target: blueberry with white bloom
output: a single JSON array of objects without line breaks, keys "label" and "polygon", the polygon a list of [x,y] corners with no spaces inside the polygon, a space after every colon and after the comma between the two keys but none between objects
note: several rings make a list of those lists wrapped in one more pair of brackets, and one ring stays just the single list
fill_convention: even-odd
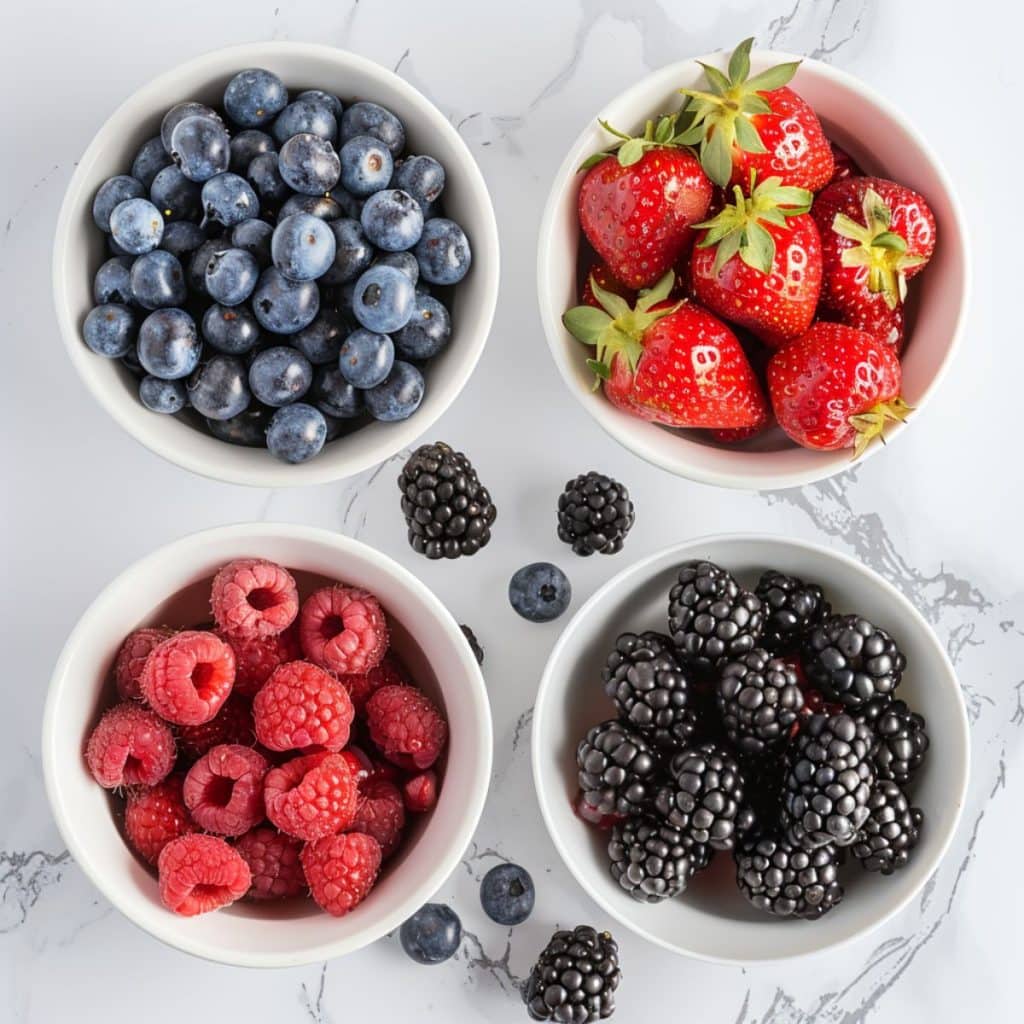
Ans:
[{"label": "blueberry with white bloom", "polygon": [[394,267],[407,275],[415,287],[419,280],[419,265],[414,255],[408,251],[400,251],[396,252],[384,252],[373,260],[374,265],[385,265]]},{"label": "blueberry with white bloom", "polygon": [[282,345],[272,347],[259,352],[252,360],[248,374],[249,386],[254,396],[263,404],[273,407],[283,406],[302,398],[311,386],[313,377],[312,366],[302,354],[292,347]]},{"label": "blueberry with white bloom", "polygon": [[416,411],[423,399],[425,385],[422,373],[414,366],[404,361],[396,360],[388,377],[376,387],[364,393],[367,409],[375,419],[386,422],[393,422],[407,419]]},{"label": "blueberry with white bloom", "polygon": [[295,282],[288,279],[274,266],[264,271],[252,296],[252,306],[254,314],[262,327],[270,332],[280,334],[294,334],[309,325],[319,312],[320,302],[319,290],[313,281]]},{"label": "blueberry with white bloom", "polygon": [[204,117],[224,127],[219,114],[207,105],[193,101],[184,101],[170,108],[162,119],[160,133],[161,141],[169,155],[173,150],[172,137],[174,128],[187,117],[196,116]]},{"label": "blueberry with white bloom", "polygon": [[468,239],[460,226],[448,218],[432,218],[425,223],[421,237],[415,248],[415,254],[419,263],[421,276],[429,283],[439,285],[454,285],[464,278],[471,265],[471,251]]},{"label": "blueberry with white bloom", "polygon": [[252,159],[245,173],[246,180],[253,187],[263,206],[272,206],[283,202],[293,193],[280,174],[278,155],[272,152],[259,154]]},{"label": "blueberry with white bloom", "polygon": [[306,461],[318,454],[322,449],[326,440],[327,426],[324,416],[317,408],[305,403],[297,403],[278,409],[272,416],[266,432],[267,448],[278,458],[293,464]]},{"label": "blueberry with white bloom", "polygon": [[93,200],[92,213],[95,224],[105,233],[111,233],[110,218],[115,207],[124,201],[145,196],[146,190],[140,181],[130,175],[117,175],[108,179],[100,186]]},{"label": "blueberry with white bloom", "polygon": [[131,170],[131,176],[139,180],[145,189],[149,189],[157,173],[172,162],[161,140],[158,136],[150,139],[141,146],[134,159]]},{"label": "blueberry with white bloom", "polygon": [[140,197],[126,200],[115,206],[110,216],[110,228],[113,239],[125,252],[135,255],[139,255],[157,248],[163,238],[164,222],[158,209],[148,200]]},{"label": "blueberry with white bloom", "polygon": [[234,122],[245,128],[253,128],[269,123],[284,109],[288,102],[288,92],[282,80],[274,73],[264,69],[252,68],[237,73],[229,82],[225,90],[223,99],[225,111]]},{"label": "blueberry with white bloom", "polygon": [[203,316],[201,327],[203,337],[210,346],[224,353],[234,355],[242,355],[254,349],[262,337],[259,325],[250,309],[244,305],[226,306],[214,303],[208,307]]},{"label": "blueberry with white bloom", "polygon": [[335,256],[335,237],[328,224],[310,214],[298,213],[279,221],[273,233],[271,244],[271,254],[274,265],[287,279],[295,281],[310,281],[321,277],[331,266]]},{"label": "blueberry with white bloom", "polygon": [[281,207],[278,216],[279,221],[287,217],[300,213],[308,214],[329,223],[335,221],[344,215],[340,205],[329,195],[308,195],[295,193],[291,195]]},{"label": "blueberry with white bloom", "polygon": [[232,248],[214,253],[207,265],[205,273],[205,292],[217,303],[227,306],[235,306],[245,301],[252,293],[260,276],[260,269],[254,256],[245,249]]},{"label": "blueberry with white bloom", "polygon": [[319,106],[324,106],[328,108],[334,116],[336,120],[341,118],[343,111],[343,106],[341,100],[335,95],[319,89],[312,89],[301,92],[296,98],[296,100],[308,100],[313,102]]},{"label": "blueberry with white bloom", "polygon": [[157,249],[138,257],[132,267],[130,277],[132,295],[134,302],[148,310],[183,305],[188,297],[184,272],[178,258],[168,251]]},{"label": "blueberry with white bloom", "polygon": [[130,270],[131,260],[120,257],[112,257],[101,265],[94,278],[93,289],[93,298],[97,305],[109,303],[125,304],[132,301],[130,278]]},{"label": "blueberry with white bloom", "polygon": [[424,229],[423,213],[418,203],[407,193],[399,189],[387,189],[375,193],[366,200],[362,210],[360,220],[367,238],[378,248],[391,252],[411,249],[419,241]]},{"label": "blueberry with white bloom", "polygon": [[291,336],[290,343],[299,351],[315,366],[331,364],[336,366],[342,344],[347,332],[342,326],[340,316],[334,311],[323,309],[316,319],[307,327]]},{"label": "blueberry with white bloom", "polygon": [[173,415],[183,410],[188,403],[186,384],[180,380],[164,380],[147,374],[139,381],[139,396],[142,403],[149,410],[160,414]]},{"label": "blueberry with white bloom", "polygon": [[374,387],[382,382],[391,370],[394,360],[394,346],[390,337],[360,328],[348,335],[340,350],[339,359],[339,370],[346,379],[357,388],[366,389]]},{"label": "blueberry with white bloom", "polygon": [[232,355],[217,354],[199,366],[188,380],[188,394],[191,405],[202,415],[208,419],[225,420],[235,417],[248,407],[252,398],[248,385],[246,369],[242,361]]},{"label": "blueberry with white bloom", "polygon": [[228,133],[221,123],[205,116],[192,115],[183,119],[174,128],[171,134],[171,156],[187,178],[193,181],[204,182],[228,170],[230,159],[230,141]]},{"label": "blueberry with white bloom", "polygon": [[340,180],[343,187],[354,196],[365,197],[388,187],[393,173],[393,159],[386,145],[379,140],[369,136],[356,136],[345,143],[338,152],[341,168]]},{"label": "blueberry with white bloom", "polygon": [[300,133],[289,138],[282,146],[278,157],[280,173],[285,182],[297,192],[307,195],[316,196],[328,193],[337,184],[340,174],[340,160],[331,143],[317,135],[309,133]]},{"label": "blueberry with white bloom", "polygon": [[405,326],[413,312],[415,300],[415,289],[408,277],[398,269],[383,265],[372,266],[361,275],[356,284],[353,296],[353,314],[361,325],[371,331],[382,334],[389,334]]},{"label": "blueberry with white bloom", "polygon": [[151,185],[149,196],[150,200],[160,211],[166,222],[199,220],[202,214],[202,187],[199,183],[189,180],[176,165],[172,164],[158,171]]},{"label": "blueberry with white bloom", "polygon": [[315,372],[312,396],[317,408],[327,416],[343,419],[353,419],[363,414],[365,410],[364,392],[351,384],[336,366],[323,366]]},{"label": "blueberry with white bloom", "polygon": [[166,222],[160,248],[176,256],[181,261],[187,261],[191,256],[207,239],[207,235],[196,222],[184,220]]},{"label": "blueberry with white bloom", "polygon": [[230,140],[230,154],[229,169],[233,172],[245,176],[253,159],[260,155],[276,152],[276,142],[269,134],[258,129],[246,129],[232,136]]},{"label": "blueberry with white bloom", "polygon": [[316,97],[307,97],[296,100],[285,107],[273,123],[272,134],[279,144],[283,144],[296,135],[310,134],[332,143],[337,137],[338,128],[337,121],[329,103],[323,101]]},{"label": "blueberry with white bloom", "polygon": [[396,351],[401,358],[421,361],[431,359],[440,353],[447,345],[451,336],[451,320],[447,309],[441,302],[432,296],[424,294],[417,294],[412,315],[408,323],[393,335],[393,340]]},{"label": "blueberry with white bloom", "polygon": [[322,279],[325,284],[338,285],[353,281],[369,267],[374,258],[374,250],[365,235],[359,222],[347,217],[332,221],[329,225],[335,239],[335,254],[332,264],[325,272]]},{"label": "blueberry with white bloom", "polygon": [[232,247],[244,249],[253,255],[261,269],[266,269],[272,263],[271,252],[271,240],[274,229],[272,225],[265,221],[257,218],[253,218],[240,223],[233,228],[230,237]]},{"label": "blueberry with white bloom", "polygon": [[109,358],[121,358],[131,351],[135,342],[138,327],[135,313],[128,306],[112,303],[106,303],[93,308],[86,317],[83,327],[83,337],[86,344],[94,353]]},{"label": "blueberry with white bloom", "polygon": [[207,220],[216,222],[228,227],[232,227],[248,219],[258,216],[260,207],[259,200],[252,186],[241,176],[229,172],[225,172],[206,181],[202,188],[202,204]]},{"label": "blueberry with white bloom", "polygon": [[396,165],[393,178],[393,187],[406,191],[424,208],[436,203],[443,191],[445,183],[445,172],[443,166],[433,157],[422,155],[414,155],[404,159]]},{"label": "blueberry with white bloom", "polygon": [[202,349],[202,343],[198,335],[194,321],[185,311],[175,308],[155,310],[144,320],[139,330],[137,349],[139,361],[144,369],[151,375],[167,380],[181,379],[189,376],[198,364]]},{"label": "blueberry with white bloom", "polygon": [[266,447],[266,432],[273,411],[254,402],[246,410],[236,416],[226,420],[207,419],[206,424],[213,436],[222,441],[240,446],[261,448]]},{"label": "blueberry with white bloom", "polygon": [[357,136],[368,135],[376,138],[385,143],[394,158],[399,157],[405,147],[405,131],[401,121],[390,111],[376,103],[363,101],[355,103],[344,111],[340,124],[340,140],[342,144]]}]

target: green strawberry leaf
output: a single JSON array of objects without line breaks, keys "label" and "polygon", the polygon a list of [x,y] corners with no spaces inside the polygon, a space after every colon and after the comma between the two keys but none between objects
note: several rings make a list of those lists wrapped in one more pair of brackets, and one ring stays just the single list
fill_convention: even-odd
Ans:
[{"label": "green strawberry leaf", "polygon": [[749,153],[763,153],[767,152],[757,129],[749,119],[742,117],[736,117],[735,122],[736,139],[741,149]]},{"label": "green strawberry leaf", "polygon": [[609,367],[604,363],[599,360],[593,359],[587,359],[586,364],[595,374],[599,380],[595,385],[595,391],[598,385],[600,380],[606,380],[610,379],[611,373]]},{"label": "green strawberry leaf", "polygon": [[771,112],[771,108],[768,102],[761,96],[755,93],[749,93],[740,100],[740,108],[743,113],[750,114],[765,114]]},{"label": "green strawberry leaf", "polygon": [[752,36],[740,43],[732,53],[728,66],[728,74],[733,85],[741,84],[747,80],[750,72],[750,61],[749,56],[754,40]]},{"label": "green strawberry leaf", "polygon": [[725,236],[718,246],[712,272],[717,276],[723,267],[740,249],[745,233],[741,231],[733,231]]},{"label": "green strawberry leaf", "polygon": [[696,122],[687,129],[676,135],[672,140],[674,144],[682,146],[690,146],[698,144],[704,139],[706,133],[704,123]]},{"label": "green strawberry leaf", "polygon": [[660,144],[665,144],[671,141],[673,137],[676,119],[674,115],[664,117],[659,120],[654,133],[654,141]]},{"label": "green strawberry leaf", "polygon": [[702,167],[714,183],[726,188],[731,177],[732,169],[731,138],[732,132],[728,130],[728,126],[723,124],[717,126],[703,146],[700,156]]},{"label": "green strawberry leaf", "polygon": [[769,92],[782,87],[791,81],[800,65],[799,61],[776,65],[747,80],[744,87],[751,92]]},{"label": "green strawberry leaf", "polygon": [[727,76],[717,68],[699,61],[698,62],[705,72],[712,90],[717,96],[723,96],[729,89],[731,84]]},{"label": "green strawberry leaf", "polygon": [[621,166],[626,167],[630,166],[638,162],[643,156],[645,149],[645,141],[640,138],[632,138],[625,142],[618,150],[618,161]]},{"label": "green strawberry leaf", "polygon": [[898,252],[905,252],[907,247],[906,240],[902,237],[894,232],[890,231],[886,231],[874,236],[871,241],[871,245]]},{"label": "green strawberry leaf", "polygon": [[612,319],[604,310],[587,305],[581,305],[570,309],[563,314],[562,320],[565,327],[578,341],[591,346],[596,346],[602,333],[610,326]]},{"label": "green strawberry leaf", "polygon": [[675,272],[669,271],[649,289],[643,291],[636,305],[636,311],[641,312],[647,312],[655,305],[667,299],[675,283]]},{"label": "green strawberry leaf", "polygon": [[627,315],[631,312],[629,304],[620,296],[601,287],[597,282],[593,275],[590,276],[590,284],[592,292],[604,311],[612,318],[617,319]]},{"label": "green strawberry leaf", "polygon": [[775,256],[775,243],[770,233],[755,221],[748,224],[745,233],[746,237],[743,244],[740,248],[740,258],[749,266],[766,274],[770,272]]},{"label": "green strawberry leaf", "polygon": [[580,164],[577,173],[588,170],[607,159],[609,154],[601,151],[590,156]]},{"label": "green strawberry leaf", "polygon": [[626,141],[630,140],[630,136],[615,128],[606,120],[598,118],[598,122],[601,127],[610,134],[622,140]]}]

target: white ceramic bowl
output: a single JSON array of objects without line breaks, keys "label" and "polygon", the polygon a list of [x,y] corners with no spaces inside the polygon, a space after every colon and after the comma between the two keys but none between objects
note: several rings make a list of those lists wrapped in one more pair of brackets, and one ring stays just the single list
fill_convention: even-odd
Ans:
[{"label": "white ceramic bowl", "polygon": [[[781,960],[828,950],[868,934],[908,904],[931,876],[950,843],[961,814],[969,774],[969,740],[967,719],[957,680],[944,649],[918,611],[892,586],[856,561],[816,545],[754,534],[701,538],[652,555],[614,577],[577,612],[552,651],[540,685],[533,718],[532,759],[536,791],[547,828],[566,865],[590,896],[610,915],[642,937],[673,952],[715,962],[749,964]],[[926,718],[932,747],[909,792],[926,815],[920,842],[909,864],[889,878],[854,869],[844,871],[845,900],[816,922],[780,920],[752,908],[737,890],[732,856],[719,853],[706,873],[698,876],[681,897],[655,905],[637,903],[610,876],[606,848],[608,835],[577,819],[571,805],[577,791],[574,749],[589,727],[615,714],[600,684],[603,663],[619,632],[666,628],[668,593],[682,560],[706,557],[731,570],[748,586],[753,586],[763,568],[774,567],[822,584],[837,611],[860,611],[891,632],[908,658],[908,668],[898,694]]]},{"label": "white ceramic bowl", "polygon": [[[455,620],[435,596],[409,572],[368,546],[327,531],[294,525],[247,524],[200,532],[159,549],[128,568],[96,598],[70,635],[52,676],[43,722],[42,755],[47,792],[57,824],[75,861],[109,901],[141,928],[170,945],[208,959],[242,966],[281,967],[325,960],[360,948],[393,930],[435,893],[462,857],[483,809],[491,770],[492,738],[488,699],[479,667]],[[268,557],[294,570],[301,587],[328,577],[363,586],[378,596],[389,618],[393,645],[420,685],[444,710],[451,728],[438,804],[430,814],[423,816],[368,898],[344,919],[332,918],[309,901],[255,904],[243,903],[195,918],[178,917],[161,906],[155,878],[131,852],[123,839],[109,794],[94,783],[81,755],[88,735],[103,708],[116,700],[110,669],[123,636],[141,624],[202,622],[209,616],[209,583],[217,568],[234,558],[246,556]]]},{"label": "white ceramic bowl", "polygon": [[[94,397],[130,435],[166,459],[202,475],[235,483],[272,487],[322,483],[350,476],[386,460],[424,434],[457,397],[475,368],[490,331],[498,293],[499,249],[497,226],[488,190],[470,151],[446,117],[418,91],[394,73],[362,57],[332,47],[292,42],[267,42],[240,46],[208,53],[159,76],[129,97],[106,121],[76,167],[60,212],[54,247],[53,284],[58,321],[69,356]],[[317,457],[301,465],[287,465],[265,450],[244,448],[224,443],[177,418],[151,413],[138,401],[136,379],[116,362],[94,355],[82,341],[81,326],[92,304],[92,281],[96,270],[106,257],[105,239],[92,223],[91,204],[99,184],[116,173],[126,173],[140,144],[157,133],[164,111],[181,100],[193,99],[219,105],[227,81],[238,71],[255,65],[279,73],[292,93],[314,87],[335,91],[344,101],[355,98],[372,99],[393,110],[406,124],[410,151],[430,153],[445,166],[447,182],[444,197],[446,213],[464,227],[473,248],[473,268],[454,291],[452,340],[444,352],[429,364],[424,402],[412,417],[400,423],[374,423],[328,444]]]},{"label": "white ceramic bowl", "polygon": [[[597,124],[599,116],[622,130],[634,130],[650,117],[679,107],[678,87],[700,87],[704,74],[696,60],[688,60],[654,71],[594,116],[573,144],[553,183],[541,224],[537,259],[538,291],[541,316],[550,349],[568,388],[609,434],[640,457],[679,476],[719,486],[754,489],[785,488],[823,479],[850,467],[850,451],[816,452],[795,446],[777,427],[743,446],[715,444],[707,432],[669,430],[622,413],[591,387],[593,376],[585,364],[585,348],[564,329],[560,316],[577,302],[577,258],[581,236],[577,219],[578,168],[585,158],[608,144],[609,138]],[[804,58],[792,85],[815,109],[832,139],[849,152],[868,173],[890,177],[919,191],[928,199],[937,220],[938,246],[928,268],[912,283],[908,314],[908,346],[903,358],[903,397],[920,412],[946,372],[963,331],[970,284],[970,253],[964,217],[951,182],[933,151],[895,107],[858,79],[829,65]],[[754,72],[797,57],[770,51],[755,51],[751,57]],[[725,66],[722,53],[700,58],[708,64]],[[890,441],[907,428],[897,424],[886,432]],[[883,447],[875,443],[864,457]]]}]

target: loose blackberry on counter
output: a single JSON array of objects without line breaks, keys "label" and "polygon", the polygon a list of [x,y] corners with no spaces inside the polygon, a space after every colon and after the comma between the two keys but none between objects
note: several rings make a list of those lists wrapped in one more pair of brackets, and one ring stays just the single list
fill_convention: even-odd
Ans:
[{"label": "loose blackberry on counter", "polygon": [[868,801],[869,815],[850,850],[866,870],[879,872],[884,875],[890,875],[907,864],[910,854],[918,842],[924,816],[920,808],[910,806],[908,798],[895,782],[883,779],[877,783]]},{"label": "loose blackberry on counter", "polygon": [[911,711],[904,701],[878,697],[863,705],[854,712],[854,716],[868,724],[871,728],[877,741],[872,757],[879,780],[892,780],[903,786],[922,764],[930,743],[925,727],[925,720],[921,715]]},{"label": "loose blackberry on counter", "polygon": [[617,720],[609,720],[591,728],[577,748],[578,781],[585,803],[601,815],[616,815],[624,817],[641,813],[651,806],[659,780],[658,773],[659,765],[654,751],[641,736]]},{"label": "loose blackberry on counter", "polygon": [[727,736],[740,754],[758,755],[787,743],[804,701],[795,670],[782,659],[774,657],[764,648],[756,648],[725,665],[718,683],[717,705]]},{"label": "loose blackberry on counter", "polygon": [[460,624],[460,629],[463,633],[478,663],[478,664],[483,665],[485,654],[483,648],[471,627],[465,624]]},{"label": "loose blackberry on counter", "polygon": [[635,517],[633,504],[625,487],[609,476],[592,471],[568,481],[558,501],[558,537],[571,546],[575,554],[586,557],[595,553],[614,554],[621,550],[626,536],[633,525]]},{"label": "loose blackberry on counter", "polygon": [[648,815],[628,819],[614,828],[608,847],[611,875],[629,895],[641,902],[655,903],[676,896],[685,889],[693,875],[707,866],[713,854],[711,848],[693,840],[691,836],[655,816]]},{"label": "loose blackberry on counter", "polygon": [[540,955],[524,986],[523,996],[530,1017],[535,1020],[586,1024],[611,1017],[615,1009],[615,992],[621,981],[617,944],[608,931],[598,932],[592,927],[580,925],[571,931],[558,930]]},{"label": "loose blackberry on counter", "polygon": [[785,836],[775,833],[749,836],[734,853],[737,871],[737,884],[741,892],[753,906],[779,917],[794,917],[811,920],[821,917],[842,900],[844,891],[836,875],[839,861],[837,848],[830,844],[809,851],[791,843]]},{"label": "loose blackberry on counter", "polygon": [[764,630],[760,640],[761,646],[774,654],[789,653],[797,649],[805,634],[831,614],[831,607],[820,586],[774,570],[763,572],[754,592],[761,599],[765,617]]}]

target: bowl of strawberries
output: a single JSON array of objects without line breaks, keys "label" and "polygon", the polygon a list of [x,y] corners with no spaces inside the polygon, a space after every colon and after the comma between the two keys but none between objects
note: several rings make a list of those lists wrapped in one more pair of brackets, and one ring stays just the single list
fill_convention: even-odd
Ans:
[{"label": "bowl of strawberries", "polygon": [[488,700],[477,662],[463,633],[437,598],[413,576],[371,548],[329,532],[300,526],[253,524],[209,530],[165,546],[130,567],[93,602],[69,637],[53,675],[44,718],[42,748],[46,787],[55,819],[75,861],[106,897],[134,923],[171,946],[211,960],[245,966],[289,966],[322,960],[358,949],[396,928],[430,898],[459,861],[480,816],[488,787],[492,747]]},{"label": "bowl of strawberries", "polygon": [[835,474],[896,436],[919,414],[947,370],[963,330],[971,275],[963,214],[948,176],[929,146],[897,110],[857,79],[826,64],[753,49],[749,38],[732,53],[674,64],[653,73],[615,100],[579,135],[557,176],[541,223],[538,254],[538,288],[542,319],[553,356],[568,386],[605,430],[641,457],[675,474],[715,485],[754,489],[799,486]]}]

